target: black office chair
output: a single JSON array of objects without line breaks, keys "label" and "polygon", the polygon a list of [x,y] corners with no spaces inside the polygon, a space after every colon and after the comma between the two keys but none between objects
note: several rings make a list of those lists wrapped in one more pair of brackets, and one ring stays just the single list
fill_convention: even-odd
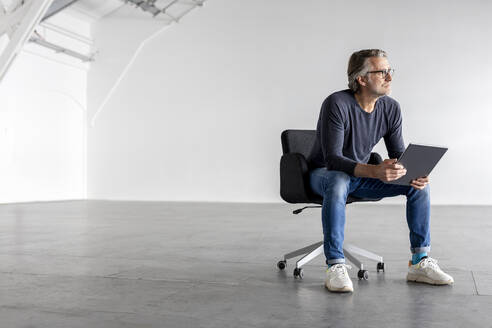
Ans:
[{"label": "black office chair", "polygon": [[[306,159],[310,152],[315,140],[316,134],[316,130],[286,130],[281,133],[281,138],[283,153],[280,163],[280,194],[283,200],[289,203],[295,204],[299,203],[316,204],[322,204],[323,199],[312,191],[309,185],[308,166]],[[297,256],[305,255],[296,262],[296,266],[294,270],[294,278],[303,278],[303,266],[316,257],[324,253],[322,241],[310,245],[284,255],[284,259],[277,263],[277,267],[281,270],[285,269],[287,260]],[[356,254],[377,261],[377,272],[384,271],[384,263],[382,257],[368,251],[346,243],[343,248],[345,257],[351,262],[359,268],[358,275],[359,279],[368,279],[368,272],[364,268],[363,264],[352,254]],[[377,201],[381,199],[356,198],[349,195],[346,204],[357,202]],[[378,164],[382,162],[381,156],[377,153],[373,152],[370,157],[369,164]],[[293,214],[298,214],[307,208],[316,208],[322,206],[307,206],[293,211]]]}]

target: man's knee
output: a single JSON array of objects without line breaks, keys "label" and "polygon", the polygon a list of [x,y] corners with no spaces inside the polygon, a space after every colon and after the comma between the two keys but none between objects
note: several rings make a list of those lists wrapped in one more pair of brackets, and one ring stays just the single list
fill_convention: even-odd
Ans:
[{"label": "man's knee", "polygon": [[337,198],[340,197],[346,197],[347,192],[350,185],[350,176],[344,172],[340,171],[329,171],[330,173],[328,178],[324,182],[322,186],[324,196],[329,196]]},{"label": "man's knee", "polygon": [[410,185],[409,189],[407,193],[407,197],[408,196],[423,198],[429,198],[430,196],[430,185],[429,183],[422,189],[418,189],[411,186]]}]

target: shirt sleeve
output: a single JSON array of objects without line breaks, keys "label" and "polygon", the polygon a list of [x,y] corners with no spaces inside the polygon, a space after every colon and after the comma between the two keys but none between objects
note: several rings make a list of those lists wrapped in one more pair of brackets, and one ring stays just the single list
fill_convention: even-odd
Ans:
[{"label": "shirt sleeve", "polygon": [[404,141],[402,135],[402,118],[400,106],[397,102],[394,107],[392,115],[390,117],[388,131],[384,137],[384,141],[387,149],[388,155],[390,159],[395,158],[399,158],[403,153],[405,149]]},{"label": "shirt sleeve", "polygon": [[344,137],[344,122],[342,114],[339,107],[334,100],[328,97],[322,105],[320,120],[320,125],[319,129],[320,133],[321,146],[326,168],[329,170],[333,170],[342,171],[353,176],[355,167],[357,162],[343,155]]}]

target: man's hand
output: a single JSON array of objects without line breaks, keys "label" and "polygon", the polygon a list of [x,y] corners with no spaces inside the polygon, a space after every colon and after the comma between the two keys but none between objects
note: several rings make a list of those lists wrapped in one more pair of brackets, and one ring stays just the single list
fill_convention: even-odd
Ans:
[{"label": "man's hand", "polygon": [[415,179],[411,181],[411,186],[417,189],[421,190],[425,188],[425,187],[429,182],[429,177],[427,176],[423,176],[425,177],[422,177]]},{"label": "man's hand", "polygon": [[383,162],[373,167],[373,177],[379,179],[384,182],[396,180],[405,175],[407,171],[401,164],[397,164],[397,159],[385,159]]}]

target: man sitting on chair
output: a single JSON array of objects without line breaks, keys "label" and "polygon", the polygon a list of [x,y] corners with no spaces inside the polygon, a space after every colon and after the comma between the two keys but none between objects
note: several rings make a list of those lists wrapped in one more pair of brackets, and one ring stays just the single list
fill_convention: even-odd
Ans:
[{"label": "man sitting on chair", "polygon": [[[390,66],[385,52],[378,49],[368,49],[353,53],[349,60],[347,73],[349,89],[333,93],[323,102],[317,126],[316,139],[308,160],[310,167],[310,185],[313,191],[323,197],[322,212],[322,222],[324,237],[324,251],[328,267],[325,285],[332,292],[353,292],[353,284],[348,275],[343,250],[345,219],[345,206],[348,195],[360,198],[380,198],[405,195],[407,199],[406,208],[406,216],[410,234],[410,248],[412,255],[406,280],[439,285],[453,284],[453,278],[440,269],[435,259],[430,258],[427,254],[430,250],[430,191],[428,177],[421,177],[412,181],[411,186],[388,184],[386,182],[398,179],[406,174],[405,168],[396,162],[405,149],[402,133],[402,119],[399,103],[388,96],[394,71]],[[377,165],[368,164],[372,148],[383,138],[390,158]]]}]

